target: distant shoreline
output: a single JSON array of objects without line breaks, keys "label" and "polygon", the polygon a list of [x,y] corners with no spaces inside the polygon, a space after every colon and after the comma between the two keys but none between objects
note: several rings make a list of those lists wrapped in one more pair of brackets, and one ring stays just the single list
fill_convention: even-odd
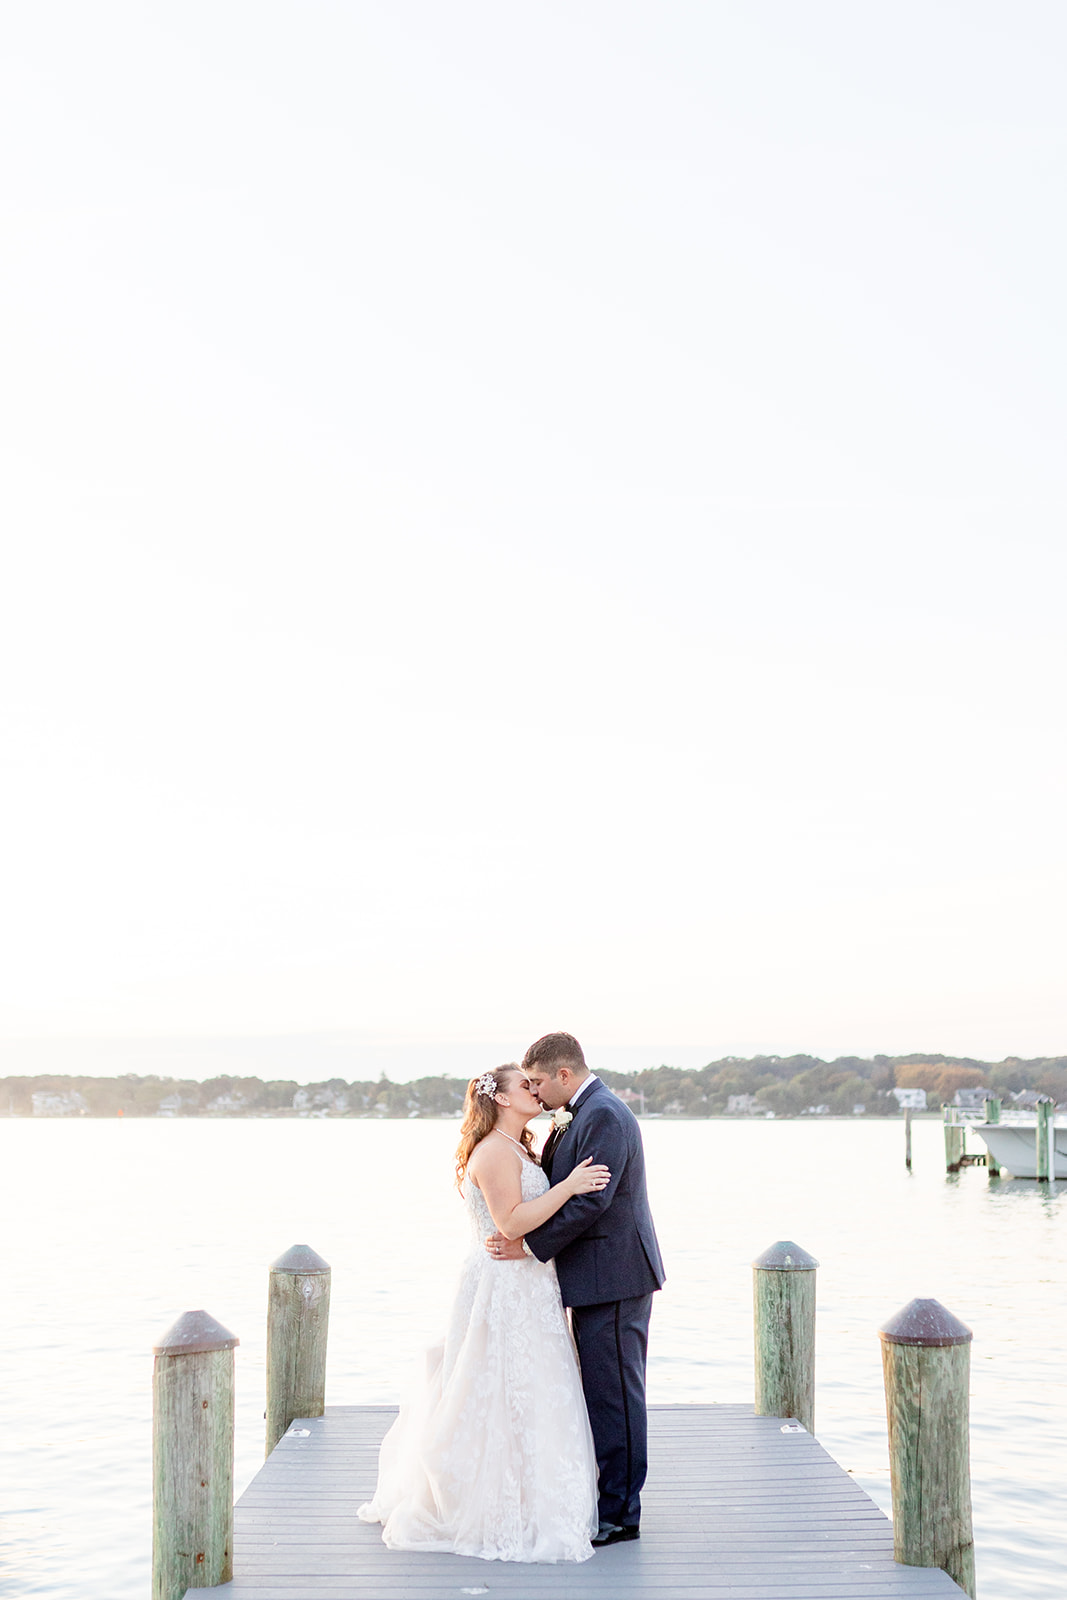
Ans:
[{"label": "distant shoreline", "polygon": [[[722,1059],[694,1069],[665,1065],[625,1073],[597,1066],[598,1077],[639,1116],[705,1120],[900,1117],[902,1100],[917,1114],[935,1112],[946,1103],[980,1109],[989,1094],[1009,1103],[1032,1105],[1040,1094],[1067,1101],[1067,1057],[985,1063],[934,1057],[842,1057],[831,1062],[801,1055]],[[67,1118],[338,1118],[384,1120],[460,1117],[469,1079],[440,1073],[402,1081],[393,1081],[383,1072],[375,1079],[349,1079],[338,1074],[302,1084],[290,1077],[265,1078],[228,1072],[201,1080],[160,1073],[77,1074],[36,1072],[0,1077],[0,1117]]]},{"label": "distant shoreline", "polygon": [[[215,1112],[192,1112],[167,1115],[158,1112],[86,1113],[79,1115],[35,1115],[0,1109],[0,1121],[90,1123],[109,1121],[187,1121],[238,1122],[272,1120],[331,1122],[401,1123],[419,1121],[460,1122],[461,1113],[378,1114],[367,1112],[336,1113],[332,1114],[258,1111],[221,1113]],[[903,1122],[903,1114],[859,1116],[845,1113],[824,1113],[815,1115],[786,1113],[777,1115],[711,1113],[707,1114],[634,1112],[638,1122],[690,1123],[763,1124],[771,1122],[801,1122],[806,1124]],[[943,1114],[938,1110],[913,1111],[913,1121],[926,1120],[940,1124]],[[540,1122],[536,1121],[531,1125],[536,1132]]]}]

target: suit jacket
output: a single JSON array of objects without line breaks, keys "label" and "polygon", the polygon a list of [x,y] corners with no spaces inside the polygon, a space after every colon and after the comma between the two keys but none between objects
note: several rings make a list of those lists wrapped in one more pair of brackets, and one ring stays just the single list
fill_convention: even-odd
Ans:
[{"label": "suit jacket", "polygon": [[631,1110],[598,1079],[578,1099],[571,1121],[544,1166],[550,1180],[560,1181],[588,1156],[610,1168],[611,1180],[604,1190],[571,1198],[552,1218],[526,1236],[530,1249],[542,1262],[554,1258],[564,1304],[570,1306],[596,1305],[648,1294],[664,1285],[664,1268],[647,1200],[643,1147],[638,1123]]}]

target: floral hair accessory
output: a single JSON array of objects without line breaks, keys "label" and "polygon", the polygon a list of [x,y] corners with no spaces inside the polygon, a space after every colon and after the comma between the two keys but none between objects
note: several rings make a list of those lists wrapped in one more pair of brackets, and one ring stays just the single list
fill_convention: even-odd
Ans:
[{"label": "floral hair accessory", "polygon": [[490,1097],[494,1097],[499,1090],[495,1076],[491,1073],[485,1073],[478,1080],[475,1086],[475,1094]]}]

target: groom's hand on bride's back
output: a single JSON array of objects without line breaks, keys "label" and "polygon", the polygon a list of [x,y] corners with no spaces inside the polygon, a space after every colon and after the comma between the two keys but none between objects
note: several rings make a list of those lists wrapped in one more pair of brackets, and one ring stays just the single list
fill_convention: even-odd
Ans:
[{"label": "groom's hand on bride's back", "polygon": [[519,1260],[524,1256],[523,1239],[509,1240],[498,1232],[489,1236],[485,1242],[485,1248],[494,1260]]}]

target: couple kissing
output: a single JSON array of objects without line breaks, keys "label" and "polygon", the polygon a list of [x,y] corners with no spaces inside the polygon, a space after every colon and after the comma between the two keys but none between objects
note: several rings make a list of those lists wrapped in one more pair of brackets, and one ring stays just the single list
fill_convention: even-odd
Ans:
[{"label": "couple kissing", "polygon": [[[358,1510],[362,1520],[380,1522],[389,1548],[532,1562],[588,1559],[597,1548],[639,1537],[640,1495],[647,1469],[646,1354],[652,1295],[664,1282],[663,1264],[648,1204],[640,1126],[626,1105],[587,1066],[578,1040],[564,1032],[537,1039],[522,1060],[470,1080],[455,1162],[472,1236],[444,1341],[428,1353],[426,1374],[382,1442],[375,1499]],[[530,1124],[547,1109],[553,1124],[538,1158]]]}]

